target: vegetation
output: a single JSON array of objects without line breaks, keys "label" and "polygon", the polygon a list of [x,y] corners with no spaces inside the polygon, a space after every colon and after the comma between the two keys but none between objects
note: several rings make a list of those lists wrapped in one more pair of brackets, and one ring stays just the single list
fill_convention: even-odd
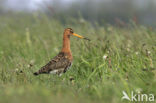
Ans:
[{"label": "vegetation", "polygon": [[[0,103],[31,103],[60,102],[73,103],[71,102],[80,103],[113,103],[130,102],[126,100],[121,101],[121,97],[123,96],[122,91],[126,91],[129,96],[131,91],[144,93],[148,94],[152,93],[156,95],[156,34],[155,36],[156,31],[151,28],[137,25],[133,23],[129,24],[126,28],[120,28],[109,25],[99,26],[96,22],[94,26],[81,18],[76,20],[69,17],[64,24],[53,18],[48,18],[47,16],[34,14],[35,15],[17,16],[0,16]],[[74,59],[73,65],[66,73],[61,76],[53,75],[46,75],[34,76],[33,73],[46,63],[58,53],[62,45],[62,36],[63,30],[68,27],[73,28],[75,32],[91,39],[91,42],[82,40],[75,37],[71,37],[71,49],[73,53]]]}]

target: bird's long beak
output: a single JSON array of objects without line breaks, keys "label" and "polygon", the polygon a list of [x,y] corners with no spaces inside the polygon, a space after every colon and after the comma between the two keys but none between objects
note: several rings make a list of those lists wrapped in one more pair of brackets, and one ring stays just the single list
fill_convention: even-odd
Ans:
[{"label": "bird's long beak", "polygon": [[73,33],[73,35],[78,37],[82,39],[85,39],[90,41],[91,40],[87,38],[82,36],[75,33]]}]

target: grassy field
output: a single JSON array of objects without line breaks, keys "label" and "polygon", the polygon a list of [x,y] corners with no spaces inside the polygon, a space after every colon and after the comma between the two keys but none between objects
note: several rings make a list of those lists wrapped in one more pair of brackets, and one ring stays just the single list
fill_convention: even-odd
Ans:
[{"label": "grassy field", "polygon": [[[28,16],[17,16],[19,17],[13,16],[0,16],[0,103],[52,103],[52,102],[56,103],[60,102],[69,103],[113,103],[130,102],[126,100],[121,101],[122,91],[124,91],[130,96],[132,90],[136,93],[151,94],[156,95],[156,31],[151,28],[129,24],[129,26],[125,28],[119,28],[108,25],[104,26],[100,26],[97,24],[93,26],[89,22],[81,20],[67,19],[66,24],[60,23],[57,19],[49,18],[43,15],[41,16],[36,15]],[[58,53],[62,45],[63,30],[68,27],[73,28],[75,32],[91,39],[90,41],[81,40],[75,37],[71,37],[71,49],[73,54],[74,60],[72,67],[64,74],[60,77],[56,75],[46,75],[34,76],[33,73],[46,63]]]}]

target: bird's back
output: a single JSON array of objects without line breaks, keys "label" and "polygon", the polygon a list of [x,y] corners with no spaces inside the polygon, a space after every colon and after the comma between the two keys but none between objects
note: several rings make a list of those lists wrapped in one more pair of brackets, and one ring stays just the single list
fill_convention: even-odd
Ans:
[{"label": "bird's back", "polygon": [[61,52],[59,54],[52,59],[49,63],[42,67],[39,71],[34,73],[34,75],[44,74],[42,73],[46,74],[51,73],[56,74],[60,74],[66,72],[67,70],[70,66],[72,61],[70,59],[67,53]]}]

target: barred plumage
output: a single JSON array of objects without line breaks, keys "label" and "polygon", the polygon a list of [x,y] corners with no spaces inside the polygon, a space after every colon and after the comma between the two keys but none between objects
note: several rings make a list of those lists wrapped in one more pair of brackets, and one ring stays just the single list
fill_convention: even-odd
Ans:
[{"label": "barred plumage", "polygon": [[[71,62],[68,58],[68,54],[61,52],[57,55],[57,56],[52,59],[49,63],[42,67],[39,71],[34,73],[34,75],[43,74],[49,74],[49,73],[58,74],[65,73],[70,66],[71,64]],[[53,72],[54,70],[54,73]]]}]

